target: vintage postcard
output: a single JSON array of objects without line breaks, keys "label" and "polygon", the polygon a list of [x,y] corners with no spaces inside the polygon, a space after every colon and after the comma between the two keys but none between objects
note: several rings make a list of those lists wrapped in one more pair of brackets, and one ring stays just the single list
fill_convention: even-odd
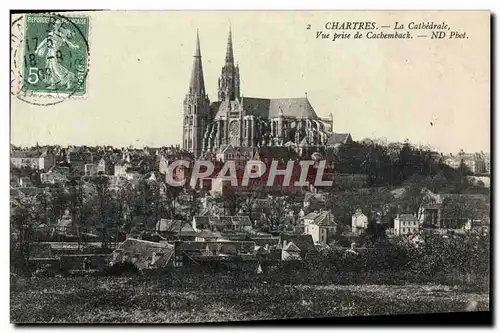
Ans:
[{"label": "vintage postcard", "polygon": [[321,318],[332,323],[367,323],[383,316],[390,322],[426,324],[428,316],[453,323],[490,323],[490,218],[491,214],[490,101],[490,11],[114,11],[100,11],[11,13],[10,278],[11,323],[181,323],[281,321]]}]

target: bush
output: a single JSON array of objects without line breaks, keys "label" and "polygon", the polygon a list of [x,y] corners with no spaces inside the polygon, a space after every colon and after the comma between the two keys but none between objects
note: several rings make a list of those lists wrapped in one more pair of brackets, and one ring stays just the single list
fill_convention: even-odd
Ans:
[{"label": "bush", "polygon": [[112,266],[109,266],[105,268],[105,274],[108,275],[116,276],[125,275],[140,275],[141,273],[137,266],[132,263],[128,262],[124,262],[126,263],[117,263]]}]

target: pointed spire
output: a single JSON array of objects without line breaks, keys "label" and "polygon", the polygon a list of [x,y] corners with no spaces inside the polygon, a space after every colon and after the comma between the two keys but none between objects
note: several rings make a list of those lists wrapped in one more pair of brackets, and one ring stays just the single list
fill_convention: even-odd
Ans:
[{"label": "pointed spire", "polygon": [[200,44],[199,35],[199,31],[197,28],[197,35],[196,46],[196,50],[195,57],[201,57]]},{"label": "pointed spire", "polygon": [[232,43],[232,38],[231,25],[229,25],[229,32],[227,45],[226,58],[226,64],[234,64],[233,48]]},{"label": "pointed spire", "polygon": [[205,95],[204,79],[203,72],[200,46],[199,33],[197,29],[196,49],[194,57],[192,70],[189,89],[189,94]]}]

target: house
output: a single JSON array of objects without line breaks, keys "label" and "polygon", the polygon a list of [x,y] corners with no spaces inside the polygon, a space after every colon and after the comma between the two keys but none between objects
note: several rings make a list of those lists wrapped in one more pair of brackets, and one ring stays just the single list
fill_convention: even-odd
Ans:
[{"label": "house", "polygon": [[182,220],[164,219],[160,219],[157,223],[155,228],[158,234],[168,240],[177,239],[189,241],[194,241],[197,236],[197,232],[193,228],[189,222]]},{"label": "house", "polygon": [[314,243],[319,243],[326,244],[330,236],[336,232],[336,224],[333,215],[328,211],[322,211],[317,212],[313,212],[305,215],[302,219],[304,226],[304,232],[309,235],[311,235]]},{"label": "house", "polygon": [[[282,251],[287,248],[287,244],[293,242],[296,247],[299,248],[301,258],[307,258],[308,256],[316,254],[317,250],[315,246],[311,235],[307,234],[291,234],[281,233],[279,237],[279,241],[277,247],[279,249]],[[294,246],[291,251],[294,252]]]},{"label": "house", "polygon": [[91,152],[79,151],[72,151],[67,155],[69,164],[71,165],[71,168],[72,172],[83,175],[84,173],[85,175],[86,167],[84,167],[88,164],[93,164],[93,156]]},{"label": "house", "polygon": [[175,262],[172,258],[174,251],[174,245],[164,242],[159,243],[136,239],[128,238],[115,249],[112,254],[112,258],[111,262],[112,264],[129,262],[134,264],[137,268],[142,269],[160,268],[172,265],[176,266]]},{"label": "house", "polygon": [[126,177],[127,175],[127,170],[131,167],[130,163],[125,161],[126,160],[119,160],[114,166],[114,176],[119,177]]},{"label": "house", "polygon": [[216,154],[216,160],[223,163],[227,161],[234,161],[237,169],[240,168],[245,167],[247,161],[251,159],[254,155],[254,148],[250,147],[239,147],[237,148],[231,145],[222,145],[219,149]]},{"label": "house", "polygon": [[404,235],[417,234],[419,231],[419,220],[417,216],[409,214],[398,214],[394,220],[394,235]]},{"label": "house", "polygon": [[24,187],[22,188],[30,187],[34,187],[32,180],[31,181],[30,177],[20,177],[19,180],[19,187]]},{"label": "house", "polygon": [[253,256],[255,251],[255,242],[249,241],[229,241],[207,242],[179,241],[181,242],[175,242],[176,249],[175,250],[175,257],[183,257],[184,264],[192,263],[204,258],[213,258],[211,259],[226,257],[244,257]]},{"label": "house", "polygon": [[489,221],[475,220],[473,220],[469,219],[464,226],[464,230],[467,231],[477,232],[482,233],[488,233],[490,228],[490,224]]},{"label": "house", "polygon": [[328,195],[324,193],[320,193],[306,192],[304,196],[303,207],[305,209],[304,212],[309,212],[314,210],[325,209],[326,209],[326,204],[328,196]]},{"label": "house", "polygon": [[287,242],[285,239],[284,244],[282,250],[281,260],[302,260],[301,253],[301,249],[291,241]]},{"label": "house", "polygon": [[248,216],[200,216],[198,215],[193,217],[193,222],[192,226],[195,231],[205,230],[218,231],[222,232],[225,231],[236,231],[240,232],[244,231],[248,231],[252,229],[252,224]]},{"label": "house", "polygon": [[66,209],[63,215],[57,222],[56,228],[55,228],[57,233],[66,235],[69,234],[73,234],[75,230],[74,229],[71,215],[68,209]]},{"label": "house", "polygon": [[367,229],[368,225],[368,219],[366,215],[362,213],[362,210],[358,208],[352,216],[352,233],[356,235],[358,235],[362,233]]},{"label": "house", "polygon": [[104,157],[102,157],[99,161],[97,165],[97,174],[107,174],[106,163],[106,161]]},{"label": "house", "polygon": [[258,237],[256,238],[252,237],[251,239],[254,243],[255,241],[256,246],[267,247],[267,248],[271,247],[275,247],[278,246],[280,238],[278,237],[264,237],[266,238]]},{"label": "house", "polygon": [[478,153],[466,153],[462,150],[456,155],[451,155],[444,158],[443,163],[453,168],[458,169],[462,162],[466,165],[471,172],[475,174],[483,174],[488,173],[489,161],[487,155],[482,152]]},{"label": "house", "polygon": [[195,241],[202,242],[209,242],[220,241],[225,239],[220,232],[216,231],[204,230],[199,231],[201,232],[196,233]]},{"label": "house", "polygon": [[[231,181],[228,179],[223,178],[219,177],[214,177],[216,178],[210,178],[209,177],[210,181],[202,180],[200,180],[200,187],[207,189],[209,188],[211,194],[222,194],[226,188],[231,186]],[[235,189],[237,188],[232,187]]]},{"label": "house", "polygon": [[84,167],[84,172],[85,176],[93,176],[97,175],[97,165],[93,164],[85,164]]},{"label": "house", "polygon": [[64,167],[56,166],[52,168],[48,171],[48,172],[40,174],[42,184],[43,183],[50,184],[63,183],[68,181],[69,179],[70,172],[69,171],[69,167]]},{"label": "house", "polygon": [[166,175],[168,172],[168,161],[164,155],[161,155],[159,160],[159,164],[158,169],[161,174]]},{"label": "house", "polygon": [[[490,213],[490,196],[482,194],[435,194],[429,190],[425,190],[426,192],[422,205],[419,210],[418,214],[421,223],[424,227],[453,228],[457,225],[465,224],[470,217],[473,220],[480,220],[488,224]],[[458,205],[462,205],[468,208],[472,211],[474,216],[458,218],[454,212],[447,208],[447,203],[454,203]]]},{"label": "house", "polygon": [[350,133],[338,133],[332,132],[328,138],[326,143],[327,147],[338,147],[338,146],[350,143],[353,141],[351,136]]},{"label": "house", "polygon": [[10,160],[13,165],[18,168],[25,167],[30,167],[37,170],[42,170],[47,171],[56,164],[56,160],[55,155],[46,151],[35,150],[33,151],[24,151],[19,150],[11,152]]}]

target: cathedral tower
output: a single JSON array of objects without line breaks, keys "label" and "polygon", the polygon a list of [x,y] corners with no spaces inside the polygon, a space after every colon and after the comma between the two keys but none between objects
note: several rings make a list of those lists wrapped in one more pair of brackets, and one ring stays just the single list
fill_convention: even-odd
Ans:
[{"label": "cathedral tower", "polygon": [[240,98],[240,84],[239,67],[234,65],[234,57],[233,52],[232,39],[231,28],[229,28],[229,34],[227,43],[227,47],[225,60],[225,64],[222,69],[222,73],[218,83],[219,88],[218,93],[218,101],[230,101],[235,100]]},{"label": "cathedral tower", "polygon": [[197,31],[196,47],[190,81],[189,90],[185,98],[183,105],[183,140],[182,145],[183,149],[190,151],[197,157],[201,154],[202,148],[202,143],[204,131],[206,126],[209,121],[209,100],[205,90],[200,45],[199,35]]}]

